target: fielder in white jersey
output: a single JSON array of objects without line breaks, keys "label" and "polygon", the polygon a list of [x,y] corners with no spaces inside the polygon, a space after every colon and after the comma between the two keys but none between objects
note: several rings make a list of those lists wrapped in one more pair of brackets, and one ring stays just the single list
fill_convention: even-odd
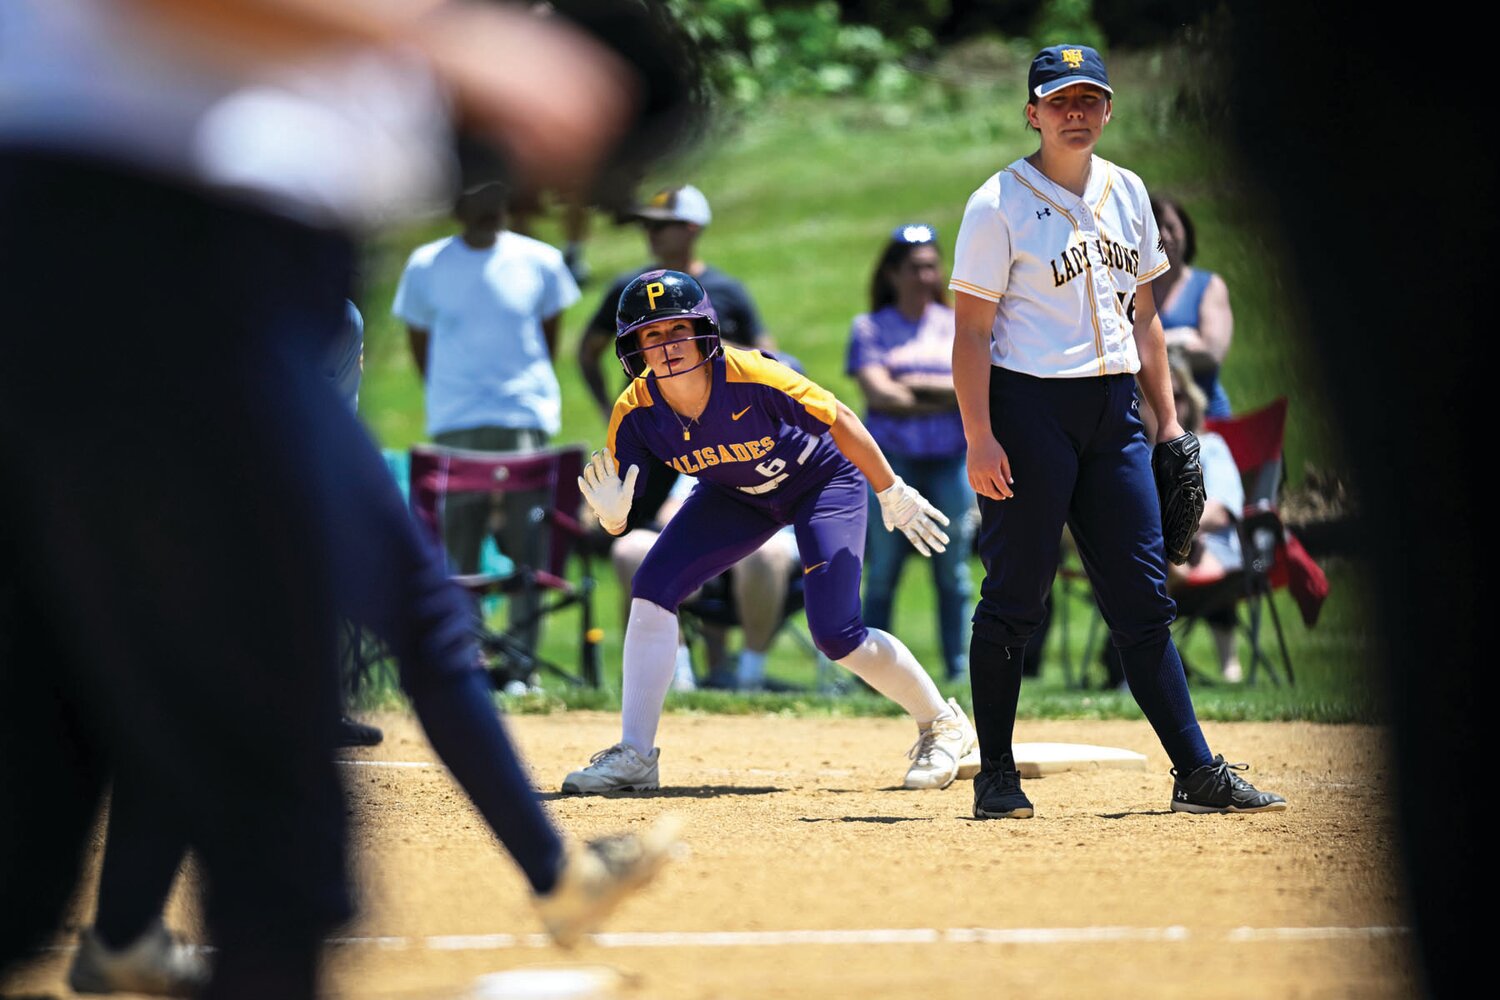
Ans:
[{"label": "fielder in white jersey", "polygon": [[1181,661],[1168,630],[1176,609],[1166,592],[1167,569],[1151,455],[1139,413],[1141,394],[1158,418],[1157,443],[1184,435],[1173,405],[1164,337],[1149,283],[1169,267],[1143,183],[1135,174],[1093,154],[1113,111],[1112,90],[1099,53],[1083,45],[1045,48],[1031,64],[1026,119],[1040,137],[1040,149],[993,175],[970,197],[958,237],[950,286],[957,293],[954,380],[968,444],[968,472],[982,509],[979,548],[985,571],[971,639],[970,674],[983,767],[975,779],[975,818],[1028,818],[1035,809],[1021,788],[1011,746],[1026,642],[1043,619],[1045,598],[1056,571],[1063,525],[1070,527],[1133,693],[1174,765],[1173,810],[1196,812],[1269,811],[1287,807],[1282,797],[1258,791],[1234,772],[1243,768],[1211,755],[1192,708]]},{"label": "fielder in white jersey", "polygon": [[[992,364],[1042,378],[1137,374],[1142,360],[1133,335],[1137,290],[1169,267],[1143,182],[1133,172],[1091,154],[1085,191],[1078,195],[1059,186],[1025,157],[992,176],[969,200],[958,240],[952,290],[997,303],[990,355]],[[959,263],[970,278],[959,277]]]}]

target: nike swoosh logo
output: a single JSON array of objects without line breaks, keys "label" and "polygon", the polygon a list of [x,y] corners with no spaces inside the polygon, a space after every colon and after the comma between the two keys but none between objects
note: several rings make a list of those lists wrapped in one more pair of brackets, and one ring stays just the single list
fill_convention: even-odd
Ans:
[{"label": "nike swoosh logo", "polygon": [[751,407],[747,406],[747,407],[743,409],[737,413],[732,414],[732,420],[738,421]]},{"label": "nike swoosh logo", "polygon": [[813,566],[804,568],[804,575],[810,574],[812,572],[827,564],[826,560]]}]

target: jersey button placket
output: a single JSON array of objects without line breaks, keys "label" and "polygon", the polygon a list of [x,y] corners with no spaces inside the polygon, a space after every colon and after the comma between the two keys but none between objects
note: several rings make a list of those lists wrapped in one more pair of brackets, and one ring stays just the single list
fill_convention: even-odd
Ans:
[{"label": "jersey button placket", "polygon": [[1106,263],[1098,257],[1099,234],[1092,214],[1085,205],[1079,205],[1079,232],[1084,241],[1084,250],[1090,265],[1089,276],[1094,292],[1093,306],[1100,336],[1098,347],[1100,359],[1106,374],[1113,374],[1122,369],[1116,364],[1112,363],[1110,345],[1116,339],[1114,335],[1116,327],[1114,286]]}]

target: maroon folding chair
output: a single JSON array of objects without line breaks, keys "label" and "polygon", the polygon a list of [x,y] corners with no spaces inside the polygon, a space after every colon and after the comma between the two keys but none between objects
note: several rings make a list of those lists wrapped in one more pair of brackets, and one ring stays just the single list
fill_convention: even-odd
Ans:
[{"label": "maroon folding chair", "polygon": [[[494,631],[477,624],[479,640],[497,688],[513,680],[527,681],[541,670],[577,685],[599,686],[601,678],[599,648],[603,631],[595,626],[592,601],[595,586],[584,531],[576,516],[582,501],[577,482],[586,456],[583,448],[574,446],[519,453],[499,453],[464,450],[424,444],[410,448],[410,502],[415,516],[440,541],[446,498],[459,493],[484,493],[492,496],[515,492],[545,493],[547,505],[534,508],[531,520],[538,531],[550,529],[549,553],[546,566],[513,565],[511,572],[462,575],[453,578],[478,600],[482,596],[528,594],[538,597],[537,611],[511,623],[507,631]],[[581,606],[578,667],[574,672],[541,657],[522,642],[517,634],[548,615],[575,605]],[[576,583],[566,577],[569,557],[577,557],[581,571]]]}]

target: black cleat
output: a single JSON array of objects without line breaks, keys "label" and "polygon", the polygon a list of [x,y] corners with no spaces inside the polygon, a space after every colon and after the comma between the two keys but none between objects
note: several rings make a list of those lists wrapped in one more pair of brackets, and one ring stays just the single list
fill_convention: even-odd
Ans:
[{"label": "black cleat", "polygon": [[1180,775],[1174,767],[1171,772],[1175,779],[1171,807],[1172,811],[1200,814],[1282,811],[1288,808],[1288,803],[1282,796],[1257,790],[1254,786],[1234,772],[1248,769],[1248,763],[1228,764],[1222,755],[1216,755],[1212,763],[1198,768],[1185,775]]},{"label": "black cleat", "polygon": [[340,716],[337,724],[336,746],[341,747],[373,746],[382,743],[383,733],[379,728],[358,722],[347,716]]},{"label": "black cleat", "polygon": [[976,819],[1011,818],[1031,818],[1034,814],[1033,804],[1021,790],[1020,777],[1012,755],[1008,753],[995,760],[984,759],[981,769],[974,777],[974,803],[973,814]]}]

